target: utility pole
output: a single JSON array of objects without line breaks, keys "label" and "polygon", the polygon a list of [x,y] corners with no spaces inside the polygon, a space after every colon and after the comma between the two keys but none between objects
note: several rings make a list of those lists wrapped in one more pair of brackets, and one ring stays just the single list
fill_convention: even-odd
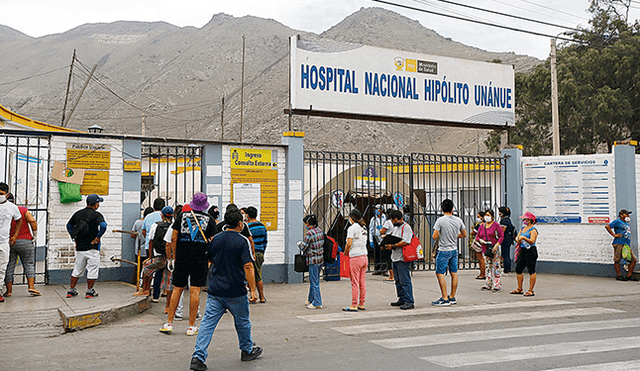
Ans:
[{"label": "utility pole", "polygon": [[559,124],[558,101],[557,75],[556,62],[556,38],[551,38],[551,56],[550,60],[551,78],[551,89],[552,111],[552,128],[553,150],[553,155],[556,156],[560,155],[560,143]]},{"label": "utility pole", "polygon": [[94,73],[97,67],[97,63],[92,69],[85,83],[82,88],[76,101],[75,102],[63,127],[67,126],[71,118],[71,117],[75,110],[84,92]]},{"label": "utility pole", "polygon": [[76,50],[75,48],[73,53],[72,60],[72,61],[70,65],[70,69],[66,91],[65,98],[63,106],[61,124],[63,128],[65,124],[65,116],[68,99],[69,92],[73,69],[73,67],[76,57]]},{"label": "utility pole", "polygon": [[242,142],[243,122],[243,98],[244,84],[245,62],[245,36],[244,33],[242,37],[243,41],[242,60],[242,68],[241,89],[241,103],[240,122],[240,142]]},{"label": "utility pole", "polygon": [[223,95],[222,97],[222,101],[221,118],[221,141],[225,140],[224,139],[224,117],[225,99]]},{"label": "utility pole", "polygon": [[141,131],[141,135],[144,136],[146,135],[146,129],[145,118],[146,118],[145,114],[143,114],[142,119]]}]

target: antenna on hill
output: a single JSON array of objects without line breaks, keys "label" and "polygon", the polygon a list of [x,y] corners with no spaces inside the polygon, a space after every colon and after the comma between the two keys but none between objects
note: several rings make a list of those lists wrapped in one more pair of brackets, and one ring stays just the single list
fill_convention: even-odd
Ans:
[{"label": "antenna on hill", "polygon": [[244,87],[244,82],[245,60],[245,36],[243,33],[242,38],[243,42],[242,59],[242,67],[241,88],[241,98],[240,125],[240,142],[242,142],[242,135],[243,129],[242,131],[243,121],[243,99],[244,93],[243,95]]},{"label": "antenna on hill", "polygon": [[71,80],[73,71],[73,67],[76,57],[76,49],[74,49],[73,54],[72,61],[70,65],[70,71],[69,75],[68,80],[65,97],[62,113],[61,126],[64,127],[65,121],[65,116],[69,93]]}]

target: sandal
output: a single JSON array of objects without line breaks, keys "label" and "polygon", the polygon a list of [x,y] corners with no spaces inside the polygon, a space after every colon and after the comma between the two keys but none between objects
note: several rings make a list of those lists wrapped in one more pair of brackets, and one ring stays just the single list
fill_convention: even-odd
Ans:
[{"label": "sandal", "polygon": [[2,296],[7,297],[11,297],[12,295],[12,293],[8,292],[4,292],[6,293],[2,294]]},{"label": "sandal", "polygon": [[33,296],[41,296],[41,293],[37,290],[34,288],[32,289],[28,289],[29,294]]},{"label": "sandal", "polygon": [[356,307],[344,307],[343,306],[342,311],[353,312],[357,312],[358,310],[358,308]]},{"label": "sandal", "polygon": [[480,280],[484,280],[486,279],[486,275],[485,277],[482,277],[479,275],[475,277],[475,279]]},{"label": "sandal", "polygon": [[362,310],[363,311],[367,309],[363,306],[358,306],[357,308],[358,310]]},{"label": "sandal", "polygon": [[519,290],[518,289],[511,291],[510,294],[518,295],[522,295],[524,293],[523,290]]},{"label": "sandal", "polygon": [[528,291],[523,295],[526,297],[531,297],[535,296],[535,293],[534,292],[529,290],[530,291]]},{"label": "sandal", "polygon": [[396,280],[392,278],[385,278],[384,281],[391,282]]}]

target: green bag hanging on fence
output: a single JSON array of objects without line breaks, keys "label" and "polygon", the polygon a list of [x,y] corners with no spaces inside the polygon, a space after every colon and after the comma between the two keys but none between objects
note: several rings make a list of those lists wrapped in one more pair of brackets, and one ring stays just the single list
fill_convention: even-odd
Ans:
[{"label": "green bag hanging on fence", "polygon": [[632,256],[631,249],[629,245],[630,244],[624,244],[622,250],[622,259],[623,259],[628,262],[631,262],[632,260]]},{"label": "green bag hanging on fence", "polygon": [[58,185],[60,196],[60,202],[64,204],[67,203],[72,203],[82,201],[82,196],[80,190],[81,185],[79,184],[60,182],[59,180]]}]

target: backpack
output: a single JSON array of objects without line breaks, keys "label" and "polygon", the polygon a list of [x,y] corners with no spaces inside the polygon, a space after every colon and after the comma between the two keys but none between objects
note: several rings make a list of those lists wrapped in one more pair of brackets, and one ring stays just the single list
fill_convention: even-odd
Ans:
[{"label": "backpack", "polygon": [[89,225],[86,220],[78,220],[78,221],[74,226],[71,232],[70,231],[70,235],[73,241],[77,241],[81,239],[85,236],[89,234]]},{"label": "backpack", "polygon": [[323,247],[323,259],[325,264],[331,264],[335,262],[337,255],[339,247],[335,239],[325,234],[324,242]]},{"label": "backpack", "polygon": [[155,252],[161,255],[166,255],[166,249],[165,251],[166,243],[164,237],[167,231],[171,224],[170,222],[165,221],[156,222],[157,225],[152,245]]}]

